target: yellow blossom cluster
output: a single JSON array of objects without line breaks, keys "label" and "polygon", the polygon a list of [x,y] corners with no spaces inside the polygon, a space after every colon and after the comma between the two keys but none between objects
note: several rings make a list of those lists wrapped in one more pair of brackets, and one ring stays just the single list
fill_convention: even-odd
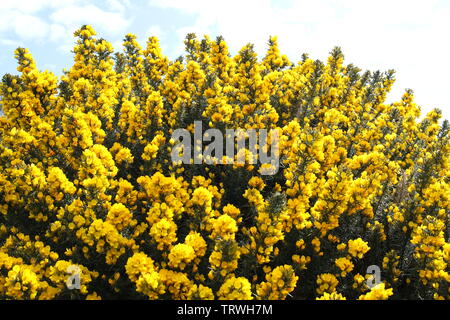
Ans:
[{"label": "yellow blossom cluster", "polygon": [[[142,48],[133,34],[126,35],[119,53],[88,25],[75,31],[74,63],[61,77],[39,69],[28,49],[16,49],[17,73],[1,75],[0,94],[0,299],[233,299],[316,299],[320,300],[371,299],[450,299],[450,233],[449,121],[442,121],[438,108],[422,116],[410,89],[396,103],[385,102],[394,82],[394,72],[363,71],[352,64],[345,64],[341,50],[334,47],[326,61],[313,60],[305,53],[294,62],[280,52],[277,37],[270,37],[266,54],[260,60],[250,43],[232,55],[223,37],[198,39],[195,34],[188,34],[185,41],[186,54],[173,61],[164,56],[156,37],[150,37]],[[178,145],[174,133],[179,129],[191,135],[181,137],[190,147]],[[258,143],[250,147],[250,130],[257,131]],[[212,139],[225,143],[207,154]],[[263,156],[271,153],[279,162],[262,163]],[[172,160],[176,154],[188,157],[189,161]],[[264,142],[262,128],[269,134]],[[234,153],[224,155],[231,146]]]},{"label": "yellow blossom cluster", "polygon": [[263,282],[257,285],[256,288],[258,299],[267,300],[284,300],[295,288],[298,278],[295,274],[293,267],[288,265],[277,267],[268,274],[266,276],[266,282]]},{"label": "yellow blossom cluster", "polygon": [[381,283],[371,289],[368,293],[359,297],[359,300],[387,300],[393,293],[393,292],[392,288],[388,289],[385,288],[385,283]]}]

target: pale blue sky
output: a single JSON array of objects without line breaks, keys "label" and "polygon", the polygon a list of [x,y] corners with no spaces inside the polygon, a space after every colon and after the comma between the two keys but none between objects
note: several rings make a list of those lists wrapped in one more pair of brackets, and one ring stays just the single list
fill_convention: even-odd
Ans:
[{"label": "pale blue sky", "polygon": [[165,54],[172,58],[183,54],[183,39],[188,32],[196,32],[200,37],[207,33],[212,37],[223,35],[227,41],[233,54],[248,42],[254,43],[258,53],[263,56],[269,35],[279,35],[280,49],[296,63],[304,51],[314,58],[325,59],[329,51],[336,45],[342,46],[348,64],[352,62],[364,69],[385,70],[392,68],[397,71],[397,81],[388,101],[399,100],[405,88],[413,88],[417,101],[425,112],[439,106],[446,118],[450,118],[450,101],[448,97],[450,68],[448,33],[450,29],[450,0],[342,0],[338,1],[326,0],[226,0],[93,0],[0,0],[0,74],[15,72],[14,49],[18,46],[28,47],[36,59],[39,68],[53,71],[60,75],[62,68],[70,68],[72,57],[70,51],[74,41],[72,32],[83,24],[92,24],[100,36],[112,42],[116,49],[120,49],[120,43],[126,33],[135,33],[143,46],[148,36],[155,35],[159,37]]}]

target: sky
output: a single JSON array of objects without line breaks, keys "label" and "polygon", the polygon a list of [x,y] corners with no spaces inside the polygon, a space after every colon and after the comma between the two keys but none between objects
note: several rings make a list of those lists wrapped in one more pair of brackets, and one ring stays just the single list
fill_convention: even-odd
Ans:
[{"label": "sky", "polygon": [[364,70],[396,70],[396,82],[386,102],[398,101],[407,87],[414,90],[416,101],[425,113],[435,108],[442,109],[445,119],[450,119],[450,101],[448,93],[450,86],[449,32],[450,28],[450,0],[338,0],[219,0],[47,0],[0,0],[0,75],[17,72],[13,51],[19,46],[28,48],[35,58],[40,69],[52,71],[59,75],[71,66],[73,57],[71,50],[74,44],[73,32],[84,24],[91,24],[99,35],[112,43],[116,50],[121,50],[121,43],[125,34],[134,33],[143,47],[148,36],[157,36],[160,40],[164,54],[173,59],[183,54],[183,41],[187,33],[195,32],[200,38],[207,34],[213,39],[219,35],[223,35],[233,55],[248,42],[253,43],[260,58],[264,56],[269,36],[278,35],[280,50],[294,62],[299,62],[302,53],[308,53],[311,58],[325,60],[334,46],[341,46],[345,56],[345,63],[352,63]]}]

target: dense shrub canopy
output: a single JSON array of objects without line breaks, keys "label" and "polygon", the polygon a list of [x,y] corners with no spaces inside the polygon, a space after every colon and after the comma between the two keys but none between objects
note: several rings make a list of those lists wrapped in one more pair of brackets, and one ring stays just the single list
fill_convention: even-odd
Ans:
[{"label": "dense shrub canopy", "polygon": [[[96,38],[93,28],[86,26],[75,32],[74,65],[60,77],[39,70],[27,49],[16,49],[19,75],[4,74],[0,88],[0,102],[4,115],[0,119],[0,299],[113,299],[117,298],[186,299],[389,299],[448,299],[450,251],[449,234],[449,122],[439,122],[441,112],[435,109],[420,119],[420,108],[414,103],[412,91],[407,91],[398,103],[386,104],[385,99],[394,81],[394,72],[364,72],[352,65],[345,65],[340,48],[334,48],[325,64],[303,55],[297,64],[279,53],[276,37],[270,38],[267,54],[259,61],[250,43],[232,58],[223,38],[198,40],[192,33],[186,37],[186,55],[170,62],[161,52],[157,39],[151,36],[143,50],[132,34],[125,36],[123,53],[114,53],[109,42]],[[174,130],[183,128],[193,132],[194,121],[201,121],[204,129],[270,129],[279,132],[280,169],[273,175],[261,175],[261,164],[203,165],[173,162],[170,155],[176,143],[171,137]],[[371,265],[381,269],[379,285],[366,274]],[[80,289],[67,285],[79,275]],[[268,144],[259,144],[259,149],[269,148]]]}]

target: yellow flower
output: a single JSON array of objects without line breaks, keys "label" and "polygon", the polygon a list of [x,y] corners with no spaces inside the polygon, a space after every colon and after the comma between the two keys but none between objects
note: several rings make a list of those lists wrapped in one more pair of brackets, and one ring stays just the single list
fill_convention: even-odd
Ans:
[{"label": "yellow flower", "polygon": [[345,278],[346,274],[352,271],[354,267],[354,264],[348,258],[344,257],[343,258],[339,258],[335,260],[335,263],[337,267],[341,270],[341,276]]},{"label": "yellow flower", "polygon": [[196,285],[192,286],[192,287],[188,293],[188,299],[191,300],[214,300],[214,295],[212,289],[208,287],[204,286],[200,284],[201,285]]},{"label": "yellow flower", "polygon": [[128,259],[125,268],[127,274],[131,281],[136,282],[140,276],[144,274],[153,272],[155,270],[154,265],[154,261],[144,253],[138,252]]},{"label": "yellow flower", "polygon": [[205,254],[207,249],[207,245],[205,241],[201,235],[199,233],[191,231],[187,237],[186,235],[185,242],[186,244],[194,249],[195,255],[198,257],[203,257]]},{"label": "yellow flower", "polygon": [[315,291],[321,296],[324,292],[331,293],[335,292],[336,288],[338,284],[339,283],[337,279],[333,274],[325,273],[317,276],[317,278],[316,282],[318,286]]},{"label": "yellow flower", "polygon": [[284,300],[290,292],[294,290],[296,286],[298,278],[295,274],[293,268],[289,264],[284,266],[280,266],[276,268],[266,275],[266,282],[259,283],[256,287],[256,291],[258,299],[267,300]]},{"label": "yellow flower", "polygon": [[238,229],[235,220],[226,214],[224,214],[219,217],[212,222],[212,231],[213,229],[211,236],[213,239],[230,240],[234,240],[235,236],[235,232],[236,233]]},{"label": "yellow flower", "polygon": [[359,297],[359,300],[386,300],[391,296],[393,295],[393,290],[392,288],[388,289],[385,288],[385,284],[384,283],[380,283],[372,288],[371,291],[366,294]]},{"label": "yellow flower", "polygon": [[176,242],[177,238],[176,234],[177,226],[173,221],[163,218],[158,222],[153,225],[150,230],[150,234],[156,242],[158,250],[164,250],[164,248],[169,247],[175,242]]},{"label": "yellow flower", "polygon": [[187,264],[189,264],[195,257],[195,252],[193,248],[189,245],[185,244],[177,244],[171,248],[169,255],[168,254],[169,261],[168,265],[174,268],[178,268],[183,271]]},{"label": "yellow flower", "polygon": [[136,283],[136,290],[146,295],[151,299],[158,299],[159,295],[164,293],[164,287],[160,283],[160,277],[158,272],[152,272],[148,273],[142,274],[139,278]]},{"label": "yellow flower", "polygon": [[134,159],[134,157],[133,157],[130,149],[126,148],[121,148],[115,155],[115,161],[119,164],[123,163],[124,162],[129,163],[127,164],[133,163]]},{"label": "yellow flower", "polygon": [[242,277],[237,278],[233,276],[225,281],[222,285],[217,293],[217,298],[220,300],[252,300],[251,284],[246,278]]},{"label": "yellow flower", "polygon": [[370,250],[370,248],[367,243],[360,238],[357,239],[348,241],[348,251],[353,257],[361,259],[364,255],[366,253]]},{"label": "yellow flower", "polygon": [[136,221],[132,219],[133,217],[131,212],[123,204],[117,203],[113,205],[112,205],[109,211],[108,212],[106,220],[116,227],[118,231],[120,231],[127,227],[133,227],[136,223]]},{"label": "yellow flower", "polygon": [[324,294],[320,297],[316,298],[316,300],[347,300],[342,294],[335,292],[330,293],[324,292]]}]

